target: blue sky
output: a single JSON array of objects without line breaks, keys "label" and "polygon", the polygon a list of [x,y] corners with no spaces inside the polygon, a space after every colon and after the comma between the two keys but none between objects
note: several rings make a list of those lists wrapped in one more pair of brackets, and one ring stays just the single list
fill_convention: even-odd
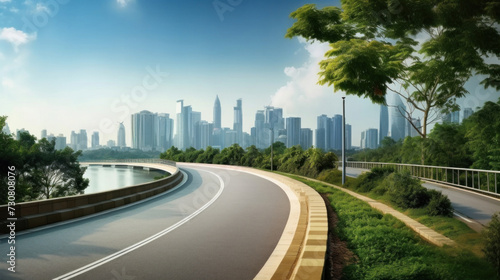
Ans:
[{"label": "blue sky", "polygon": [[[302,127],[316,128],[316,117],[321,114],[341,114],[341,93],[334,93],[332,88],[317,85],[317,65],[328,48],[327,44],[309,44],[297,38],[291,40],[283,38],[287,29],[294,23],[289,14],[307,2],[301,1],[223,0],[219,1],[91,0],[82,1],[72,0],[0,0],[0,115],[7,115],[11,132],[23,127],[39,138],[41,129],[47,129],[49,133],[69,135],[72,130],[86,129],[89,135],[94,131],[100,131],[101,144],[110,139],[116,140],[117,123],[124,121],[127,131],[127,144],[130,145],[130,114],[144,110],[175,115],[175,100],[182,99],[196,111],[201,111],[203,120],[212,121],[212,106],[217,94],[220,98],[222,109],[222,126],[232,127],[234,107],[238,98],[243,98],[243,130],[249,132],[254,123],[255,111],[270,105],[284,108],[285,117],[302,117]],[[378,107],[369,101],[349,96],[347,100],[347,122],[353,125],[353,145],[358,145],[361,131],[371,127],[378,128]],[[472,86],[478,105],[496,93],[482,91]],[[319,6],[338,5],[338,1],[313,1]]]}]

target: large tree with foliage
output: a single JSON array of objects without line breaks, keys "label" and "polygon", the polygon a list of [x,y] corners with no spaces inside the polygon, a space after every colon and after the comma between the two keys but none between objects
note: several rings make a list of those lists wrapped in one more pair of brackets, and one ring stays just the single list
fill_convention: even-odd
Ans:
[{"label": "large tree with foliage", "polygon": [[491,102],[486,102],[482,108],[476,112],[470,117],[464,121],[463,125],[466,132],[465,135],[468,141],[467,144],[467,148],[473,153],[474,162],[471,167],[481,169],[493,169],[500,170],[500,98],[497,103]]},{"label": "large tree with foliage", "polygon": [[[37,142],[35,137],[26,132],[20,133],[19,140],[15,140],[12,136],[0,132],[0,169],[3,174],[7,174],[7,168],[10,166],[15,166],[16,180],[16,201],[26,201],[47,198],[58,197],[82,193],[88,185],[88,179],[83,178],[84,169],[81,168],[77,160],[82,151],[75,152],[69,147],[62,150],[55,150],[55,140],[49,142],[45,138]],[[2,176],[0,182],[0,204],[7,203],[7,187],[6,176]],[[0,117],[0,131],[5,124],[6,117]]]},{"label": "large tree with foliage", "polygon": [[427,127],[440,113],[459,109],[455,99],[465,96],[467,92],[464,85],[472,75],[481,74],[483,86],[500,89],[500,65],[487,63],[486,57],[500,57],[500,37],[498,25],[500,18],[500,3],[496,0],[372,0],[368,1],[350,0],[341,0],[342,8],[334,7],[317,8],[312,4],[305,5],[292,13],[291,17],[297,20],[288,30],[286,37],[302,36],[311,42],[315,40],[331,43],[331,49],[325,54],[326,59],[319,63],[321,68],[319,83],[333,85],[335,91],[341,90],[347,94],[370,98],[374,103],[386,103],[386,93],[392,92],[402,97],[407,103],[406,110],[401,112],[410,122],[416,110],[422,118],[422,128],[416,127],[423,139],[427,137]]}]

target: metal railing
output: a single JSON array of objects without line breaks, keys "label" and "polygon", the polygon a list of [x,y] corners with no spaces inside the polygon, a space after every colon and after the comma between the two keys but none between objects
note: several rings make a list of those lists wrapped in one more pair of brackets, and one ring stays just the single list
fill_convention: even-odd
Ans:
[{"label": "metal railing", "polygon": [[[346,167],[364,169],[371,169],[375,167],[391,166],[398,171],[408,170],[412,176],[429,181],[440,183],[473,190],[496,196],[500,196],[500,171],[461,168],[437,166],[433,166],[409,164],[388,163],[374,162],[351,162],[346,162]],[[338,161],[339,167],[342,166],[342,162]]]},{"label": "metal railing", "polygon": [[151,163],[164,164],[172,166],[176,166],[176,162],[175,161],[160,159],[155,158],[151,158],[149,159],[126,159],[106,160],[97,160],[81,161],[80,163],[84,164],[89,162],[104,163]]}]

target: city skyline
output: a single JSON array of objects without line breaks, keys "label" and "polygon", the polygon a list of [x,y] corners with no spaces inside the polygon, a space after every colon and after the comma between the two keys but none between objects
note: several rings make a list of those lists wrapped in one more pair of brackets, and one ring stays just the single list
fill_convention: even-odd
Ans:
[{"label": "city skyline", "polygon": [[[238,98],[242,100],[242,131],[250,133],[257,110],[265,110],[266,105],[283,108],[283,117],[301,117],[301,127],[315,129],[317,116],[323,114],[330,116],[342,114],[342,92],[334,93],[332,87],[318,85],[318,63],[329,48],[328,44],[308,42],[301,38],[292,40],[284,38],[286,31],[294,22],[288,15],[304,4],[290,1],[262,1],[242,2],[223,13],[215,9],[211,2],[201,3],[190,1],[167,3],[160,1],[91,0],[83,2],[75,1],[55,1],[56,7],[43,1],[0,1],[0,115],[6,115],[10,130],[26,129],[39,138],[43,128],[55,135],[63,134],[69,139],[71,132],[85,129],[90,135],[95,131],[99,132],[101,144],[116,140],[120,122],[127,128],[131,127],[130,115],[144,111],[168,113],[175,119],[176,100],[184,100],[208,122],[213,122],[212,107],[215,96],[219,96],[221,107],[221,126],[231,128],[234,124],[234,107]],[[378,127],[379,105],[354,96],[346,96],[346,122],[352,125],[352,143],[359,143],[361,132],[371,127]],[[496,100],[499,92],[483,89],[474,77],[466,86],[470,93],[469,98],[460,102],[465,106],[474,109],[488,100]],[[314,1],[318,6],[339,5],[339,1]],[[129,147],[132,142],[131,129],[126,129],[125,141]]]}]

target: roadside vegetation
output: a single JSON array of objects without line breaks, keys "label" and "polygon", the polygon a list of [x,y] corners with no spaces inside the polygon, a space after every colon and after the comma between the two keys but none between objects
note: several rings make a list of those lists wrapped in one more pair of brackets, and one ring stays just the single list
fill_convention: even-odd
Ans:
[{"label": "roadside vegetation", "polygon": [[[310,181],[302,177],[290,176],[309,185],[319,192],[328,194],[330,204],[338,216],[339,221],[335,232],[342,240],[347,242],[349,248],[355,255],[354,259],[348,261],[342,272],[342,279],[408,279],[444,279],[495,279],[495,271],[490,263],[486,259],[475,254],[466,248],[460,247],[454,248],[446,246],[441,248],[429,244],[423,240],[419,236],[400,221],[388,214],[384,215],[371,207],[366,203],[353,197],[346,193],[324,184]],[[493,253],[496,248],[490,248]]]},{"label": "roadside vegetation", "polygon": [[419,137],[407,137],[397,142],[390,138],[385,138],[378,149],[368,149],[349,155],[353,160],[358,161],[421,164],[421,156],[423,151],[426,165],[444,166],[493,170],[500,170],[500,100],[496,102],[487,102],[473,114],[461,123],[450,123],[436,124],[426,139]]},{"label": "roadside vegetation", "polygon": [[[0,177],[0,204],[7,204],[9,195],[8,186],[14,182],[15,188],[15,201],[20,202],[79,194],[83,193],[89,182],[83,176],[85,169],[80,167],[78,161],[81,151],[75,151],[68,147],[62,150],[55,150],[55,140],[49,141],[45,138],[37,141],[36,137],[26,132],[21,132],[18,141],[11,135],[7,135],[1,131],[5,125],[6,117],[0,116],[0,171],[2,175]],[[15,173],[15,180],[8,180],[7,174]]]}]

